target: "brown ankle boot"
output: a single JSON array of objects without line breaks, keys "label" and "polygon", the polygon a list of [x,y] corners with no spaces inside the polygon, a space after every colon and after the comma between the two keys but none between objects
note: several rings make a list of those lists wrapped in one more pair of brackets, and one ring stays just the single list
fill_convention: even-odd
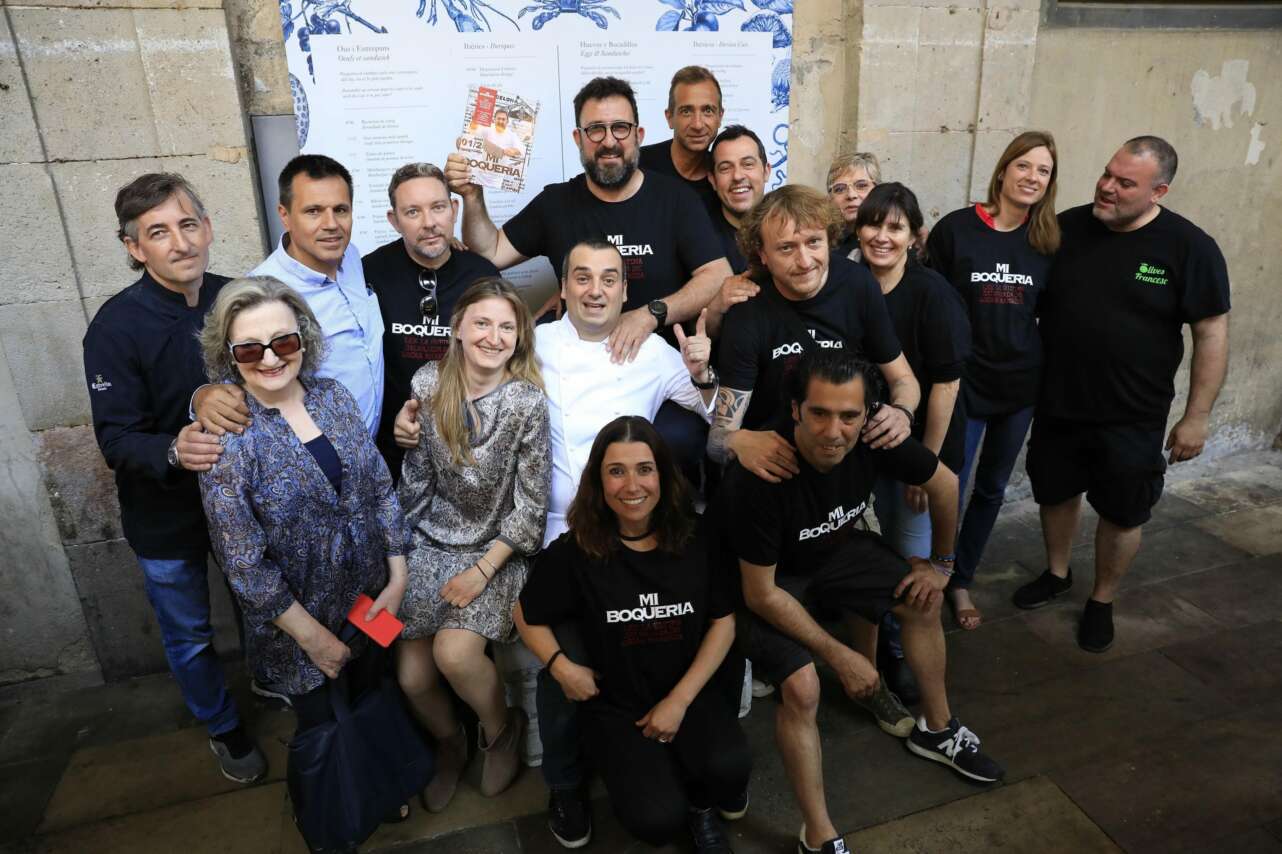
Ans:
[{"label": "brown ankle boot", "polygon": [[492,797],[505,790],[512,782],[519,770],[520,763],[519,750],[528,720],[524,710],[509,708],[507,716],[507,721],[502,730],[491,739],[488,745],[484,744],[484,727],[479,728],[478,739],[484,758],[480,787],[483,795]]},{"label": "brown ankle boot", "polygon": [[467,738],[465,729],[461,723],[458,730],[454,735],[438,741],[438,751],[436,773],[431,781],[422,793],[422,804],[430,813],[439,813],[447,807],[456,792],[457,785],[467,761]]}]

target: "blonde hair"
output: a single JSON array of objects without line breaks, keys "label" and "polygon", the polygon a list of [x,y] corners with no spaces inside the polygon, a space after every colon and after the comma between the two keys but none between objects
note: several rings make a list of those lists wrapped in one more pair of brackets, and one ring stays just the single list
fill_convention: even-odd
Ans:
[{"label": "blonde hair", "polygon": [[212,382],[243,381],[229,348],[231,327],[240,312],[271,302],[280,302],[290,308],[296,318],[303,347],[300,374],[305,377],[311,377],[324,359],[328,347],[319,323],[303,297],[286,284],[271,276],[247,276],[232,281],[223,286],[209,312],[199,338],[207,377]]},{"label": "blonde hair", "polygon": [[450,319],[451,332],[448,350],[438,365],[438,387],[429,405],[438,433],[450,452],[454,466],[475,465],[467,423],[467,414],[471,406],[468,394],[461,340],[458,335],[465,312],[470,306],[489,298],[501,298],[511,304],[517,323],[517,338],[513,353],[506,365],[507,375],[513,379],[526,381],[542,389],[543,383],[534,348],[534,331],[531,313],[515,287],[508,281],[499,277],[487,277],[478,280],[468,287],[455,303]]},{"label": "blonde hair", "polygon": [[781,187],[768,193],[742,217],[738,233],[738,244],[749,266],[749,275],[759,275],[766,272],[759,256],[763,245],[762,230],[765,223],[772,220],[781,223],[792,222],[798,228],[822,228],[826,231],[830,247],[836,243],[842,223],[841,215],[828,196],[809,187],[794,184]]},{"label": "blonde hair", "polygon": [[863,169],[873,183],[881,183],[882,179],[879,162],[875,154],[864,152],[839,154],[832,162],[827,175],[825,190],[833,183],[835,179],[845,172],[852,169]]},{"label": "blonde hair", "polygon": [[1010,163],[1036,147],[1046,147],[1052,157],[1051,175],[1043,198],[1032,206],[1028,214],[1028,240],[1033,249],[1042,255],[1051,255],[1059,248],[1061,236],[1055,209],[1056,183],[1058,158],[1054,138],[1049,131],[1031,130],[1020,134],[1009,143],[998,160],[990,180],[986,206],[994,213],[999,212],[1002,177]]}]

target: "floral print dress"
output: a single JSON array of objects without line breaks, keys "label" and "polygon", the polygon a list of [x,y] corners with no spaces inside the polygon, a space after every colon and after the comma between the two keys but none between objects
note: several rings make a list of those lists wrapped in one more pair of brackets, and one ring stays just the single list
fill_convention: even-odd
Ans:
[{"label": "floral print dress", "polygon": [[[439,385],[438,364],[429,362],[417,371],[412,382],[412,394],[420,403],[421,442],[405,456],[399,493],[410,531],[409,583],[399,616],[406,622],[405,638],[432,636],[442,628],[467,629],[494,641],[509,641],[514,635],[512,612],[528,573],[528,559],[540,548],[545,524],[551,472],[548,407],[542,390],[527,381],[510,380],[472,403],[471,448],[476,464],[456,467],[432,417],[431,400]],[[515,552],[467,607],[456,608],[440,598],[440,590],[451,577],[470,568],[499,539]]]}]

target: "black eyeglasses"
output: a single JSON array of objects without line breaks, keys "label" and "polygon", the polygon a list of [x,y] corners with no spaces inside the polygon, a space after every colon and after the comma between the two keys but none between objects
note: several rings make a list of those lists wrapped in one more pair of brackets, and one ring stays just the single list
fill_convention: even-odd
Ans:
[{"label": "black eyeglasses", "polygon": [[436,318],[439,314],[439,306],[437,298],[437,276],[436,271],[427,269],[419,269],[418,282],[425,295],[420,299],[419,308],[425,324],[428,322],[428,318]]},{"label": "black eyeglasses", "polygon": [[609,124],[608,126],[604,123],[595,123],[578,129],[590,140],[595,143],[601,142],[605,139],[607,128],[615,140],[623,140],[629,137],[638,124],[624,121],[617,121]]},{"label": "black eyeglasses", "polygon": [[298,352],[302,349],[301,335],[297,331],[275,337],[266,344],[255,342],[236,344],[229,344],[229,349],[236,363],[247,364],[253,363],[263,360],[266,350],[270,349],[279,357],[285,357]]}]

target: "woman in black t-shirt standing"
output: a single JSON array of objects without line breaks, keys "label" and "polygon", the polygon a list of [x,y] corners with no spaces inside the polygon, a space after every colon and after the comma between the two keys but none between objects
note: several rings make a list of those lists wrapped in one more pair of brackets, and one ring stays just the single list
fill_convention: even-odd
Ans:
[{"label": "woman in black t-shirt standing", "polygon": [[1061,242],[1055,211],[1057,156],[1053,136],[1045,131],[1029,131],[1016,136],[999,158],[990,181],[987,201],[946,214],[934,228],[927,243],[928,263],[951,282],[966,304],[972,333],[972,346],[962,385],[962,399],[967,415],[964,460],[959,475],[962,496],[971,466],[975,468],[975,486],[958,536],[955,572],[947,592],[962,629],[977,629],[983,618],[967,592],[1004,499],[1005,489],[1029,428],[1040,381],[1042,353],[1036,318],[1037,303],[1045,287],[1052,256]]},{"label": "woman in black t-shirt standing", "polygon": [[[580,702],[586,752],[601,775],[618,819],[630,832],[653,845],[668,843],[688,825],[700,852],[730,851],[715,812],[734,819],[746,812],[751,753],[736,717],[743,659],[728,655],[734,638],[733,601],[685,486],[669,452],[649,421],[626,415],[605,426],[597,436],[568,517],[570,530],[547,547],[534,567],[514,613],[520,635],[572,701]],[[572,661],[559,647],[550,625],[577,619],[593,661]]]}]

